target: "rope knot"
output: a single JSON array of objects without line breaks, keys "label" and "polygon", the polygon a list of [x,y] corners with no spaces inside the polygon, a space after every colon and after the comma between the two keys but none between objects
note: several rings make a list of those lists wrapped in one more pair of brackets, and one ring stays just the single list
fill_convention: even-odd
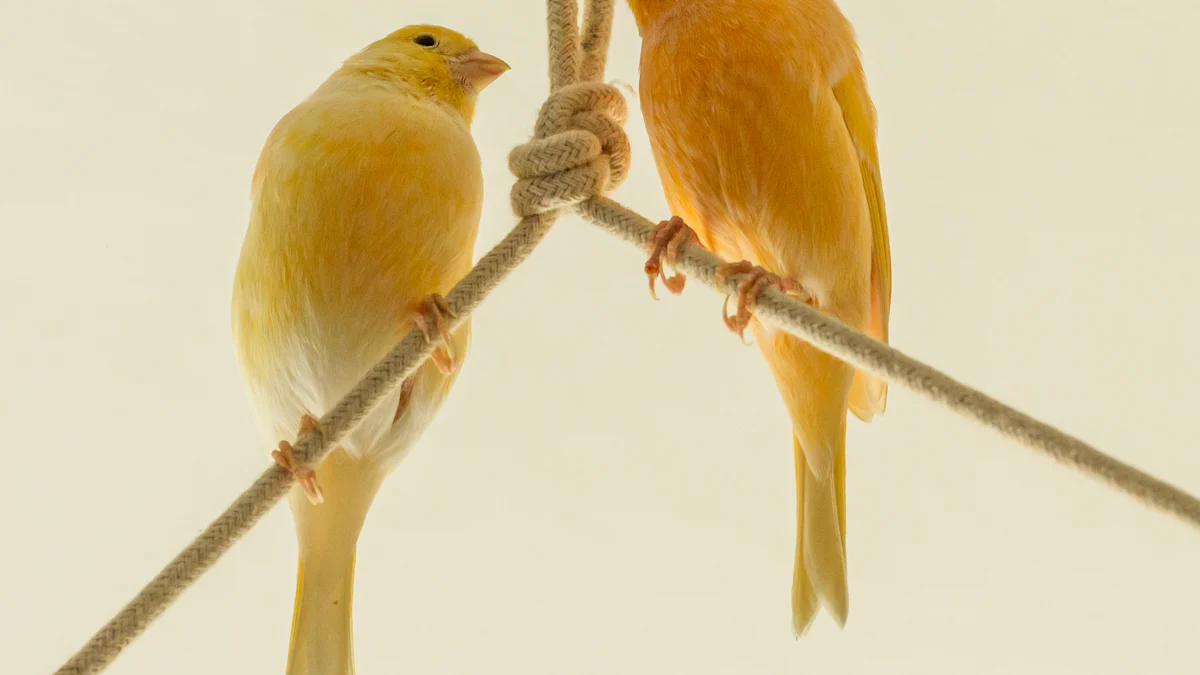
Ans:
[{"label": "rope knot", "polygon": [[626,100],[616,88],[602,82],[588,81],[566,86],[551,94],[540,111],[533,140],[514,149],[509,156],[510,170],[519,178],[511,193],[512,208],[518,216],[524,217],[573,205],[612,190],[622,182],[628,173],[631,160],[630,145],[622,126],[627,116]]}]

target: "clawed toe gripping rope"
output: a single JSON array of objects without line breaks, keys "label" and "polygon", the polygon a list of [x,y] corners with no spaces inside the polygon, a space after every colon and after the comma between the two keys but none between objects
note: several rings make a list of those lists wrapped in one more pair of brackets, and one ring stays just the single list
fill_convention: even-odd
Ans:
[{"label": "clawed toe gripping rope", "polygon": [[[572,208],[594,224],[646,251],[654,223],[604,196],[617,186],[630,169],[630,147],[622,127],[626,114],[625,100],[615,88],[601,82],[610,37],[613,0],[587,0],[581,43],[576,0],[547,0],[551,94],[540,111],[533,139],[511,152],[509,165],[518,178],[512,194],[513,210],[522,218],[516,227],[480,261],[448,294],[450,330],[457,326],[531,253],[561,213]],[[856,367],[923,396],[1119,490],[1200,529],[1200,500],[951,378],[937,370],[860,333],[768,285],[757,299],[756,314]],[[284,496],[294,481],[294,472],[273,464],[58,671],[57,675],[83,675],[101,671]],[[416,327],[319,422],[319,427],[302,434],[292,449],[296,464],[314,466],[374,405],[413,372],[435,348]],[[730,295],[737,292],[737,277],[716,282],[717,268],[725,262],[697,245],[681,246],[675,266],[690,277]]]}]

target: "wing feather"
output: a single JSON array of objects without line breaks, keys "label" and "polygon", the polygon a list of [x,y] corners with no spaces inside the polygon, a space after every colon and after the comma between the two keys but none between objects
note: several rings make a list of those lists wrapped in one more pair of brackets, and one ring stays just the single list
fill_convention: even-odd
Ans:
[{"label": "wing feather", "polygon": [[[887,219],[876,140],[876,112],[867,92],[865,76],[856,58],[853,67],[833,88],[834,95],[842,109],[844,121],[858,154],[866,199],[869,208],[872,230],[871,308],[867,330],[869,335],[882,342],[887,342],[891,295],[891,261]],[[860,370],[855,376],[850,398],[850,408],[861,420],[868,421],[875,415],[883,413],[886,407],[887,383]]]}]

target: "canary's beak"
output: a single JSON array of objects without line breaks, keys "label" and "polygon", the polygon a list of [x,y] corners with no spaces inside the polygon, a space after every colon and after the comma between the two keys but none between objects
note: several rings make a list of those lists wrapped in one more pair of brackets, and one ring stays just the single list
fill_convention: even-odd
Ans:
[{"label": "canary's beak", "polygon": [[455,75],[462,81],[468,83],[475,91],[481,91],[511,68],[508,64],[495,56],[473,49],[461,55],[451,62],[451,67]]}]

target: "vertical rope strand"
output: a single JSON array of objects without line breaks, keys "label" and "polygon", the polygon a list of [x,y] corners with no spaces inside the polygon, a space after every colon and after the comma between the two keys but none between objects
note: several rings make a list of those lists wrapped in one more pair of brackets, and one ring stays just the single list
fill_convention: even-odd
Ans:
[{"label": "vertical rope strand", "polygon": [[613,0],[593,0],[586,5],[581,39],[582,61],[580,73],[580,81],[598,81],[602,79],[605,70],[610,41],[614,7]]},{"label": "vertical rope strand", "polygon": [[[598,82],[603,75],[613,13],[613,0],[590,0],[585,13],[582,53],[579,40],[577,0],[547,0],[550,96],[542,110],[533,140],[510,157],[510,164],[522,179],[514,190],[514,209],[523,216],[517,226],[476,264],[446,297],[459,325],[534,249],[569,204],[595,224],[645,250],[653,223],[602,195],[620,181],[628,164],[628,143],[621,129],[624,99]],[[1099,480],[1200,529],[1200,499],[1105,454],[1087,444],[967,386],[885,344],[879,343],[797,300],[767,288],[758,303],[758,315],[847,362],[919,394]],[[109,664],[270,509],[291,487],[293,475],[273,465],[55,673],[59,675],[79,675],[97,673]],[[302,436],[295,445],[296,460],[304,464],[315,464],[385,395],[425,361],[434,347],[414,329],[321,420],[319,428]],[[724,262],[699,246],[683,246],[678,253],[679,269],[715,288],[715,268]],[[736,277],[717,290],[736,293]]]},{"label": "vertical rope strand", "polygon": [[577,82],[579,78],[579,58],[578,9],[576,0],[547,0],[548,38],[550,91],[553,92]]}]

